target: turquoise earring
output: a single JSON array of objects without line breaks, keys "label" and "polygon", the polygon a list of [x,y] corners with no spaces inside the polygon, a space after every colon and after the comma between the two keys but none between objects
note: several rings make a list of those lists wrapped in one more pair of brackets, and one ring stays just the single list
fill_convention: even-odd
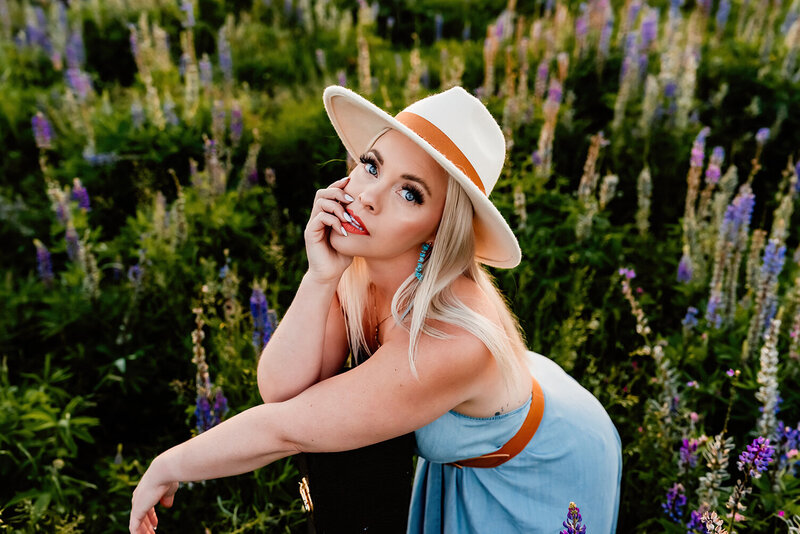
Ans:
[{"label": "turquoise earring", "polygon": [[423,276],[422,272],[423,264],[426,261],[431,245],[430,243],[423,244],[415,273],[416,278],[420,281],[422,281]]}]

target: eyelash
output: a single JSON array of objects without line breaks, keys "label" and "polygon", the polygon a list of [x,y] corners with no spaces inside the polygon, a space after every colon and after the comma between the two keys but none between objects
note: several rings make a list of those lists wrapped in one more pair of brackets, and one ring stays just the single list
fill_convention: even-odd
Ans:
[{"label": "eyelash", "polygon": [[[415,185],[411,184],[406,184],[402,189],[407,190],[412,193],[414,202],[420,205],[423,203],[423,194],[420,188]],[[361,164],[369,164],[377,169],[377,162],[370,154],[366,154],[359,157]]]}]

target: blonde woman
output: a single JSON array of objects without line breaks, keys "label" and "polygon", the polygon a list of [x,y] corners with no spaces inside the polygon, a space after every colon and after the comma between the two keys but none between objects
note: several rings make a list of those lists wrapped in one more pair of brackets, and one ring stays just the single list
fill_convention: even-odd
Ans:
[{"label": "blonde woman", "polygon": [[[293,454],[347,451],[414,435],[418,458],[405,530],[411,533],[482,533],[555,532],[561,527],[571,500],[579,505],[584,524],[591,533],[612,533],[616,529],[621,473],[620,441],[616,429],[597,400],[548,358],[527,350],[518,323],[482,264],[511,269],[521,261],[521,250],[510,227],[488,198],[505,161],[505,141],[499,126],[482,103],[459,86],[415,102],[394,117],[344,87],[327,87],[322,99],[336,132],[357,164],[347,177],[317,192],[304,236],[309,266],[294,299],[259,360],[259,386],[264,402],[157,456],[133,493],[130,532],[153,533],[157,524],[154,504],[171,505],[179,481],[196,481],[244,473]],[[339,372],[350,354],[356,362],[351,370]],[[366,525],[366,531],[389,532],[381,526]],[[379,493],[382,480],[366,491]]]}]

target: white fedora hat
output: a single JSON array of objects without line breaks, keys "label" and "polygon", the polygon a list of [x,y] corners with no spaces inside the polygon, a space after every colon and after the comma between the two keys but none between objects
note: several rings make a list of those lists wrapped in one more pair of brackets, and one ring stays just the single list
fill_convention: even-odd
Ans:
[{"label": "white fedora hat", "polygon": [[517,266],[521,259],[521,251],[517,239],[506,221],[488,197],[497,181],[505,160],[505,141],[502,131],[491,114],[481,102],[461,87],[457,86],[414,102],[394,117],[354,92],[340,86],[328,86],[323,93],[324,106],[336,131],[350,155],[356,160],[389,128],[401,132],[430,154],[465,190],[472,202],[474,209],[473,227],[475,236],[476,261],[496,267],[509,268]]}]

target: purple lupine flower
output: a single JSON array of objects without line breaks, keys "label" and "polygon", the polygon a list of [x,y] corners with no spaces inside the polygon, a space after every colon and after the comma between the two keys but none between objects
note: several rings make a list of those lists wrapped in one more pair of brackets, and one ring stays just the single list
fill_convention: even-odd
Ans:
[{"label": "purple lupine flower", "polygon": [[73,30],[70,35],[66,44],[65,54],[68,68],[74,69],[78,69],[85,63],[85,50],[81,31]]},{"label": "purple lupine flower", "polygon": [[570,502],[566,521],[562,522],[564,530],[561,530],[559,534],[584,534],[586,531],[586,526],[581,524],[582,518],[580,510],[574,502]]},{"label": "purple lupine flower", "polygon": [[715,18],[717,31],[721,33],[723,31],[728,19],[730,13],[731,7],[730,0],[720,0]]},{"label": "purple lupine flower", "polygon": [[697,450],[699,444],[698,440],[694,438],[689,439],[683,438],[679,453],[679,460],[678,465],[679,469],[690,468],[696,467],[698,458]]},{"label": "purple lupine flower", "polygon": [[687,308],[686,314],[681,324],[687,328],[691,329],[698,324],[698,320],[697,320],[696,316],[698,312],[697,308],[691,306]]},{"label": "purple lupine flower", "polygon": [[193,28],[195,25],[194,9],[193,4],[190,0],[185,0],[181,2],[180,8],[186,15],[186,19],[182,22],[183,28]]},{"label": "purple lupine flower", "polygon": [[761,270],[761,274],[762,280],[766,280],[769,276],[770,279],[777,277],[780,273],[784,264],[786,248],[785,244],[778,248],[778,239],[770,239],[765,249],[763,259]]},{"label": "purple lupine flower", "polygon": [[549,67],[547,61],[541,61],[538,66],[537,71],[537,84],[541,84],[543,86],[547,82]]},{"label": "purple lupine flower", "polygon": [[234,102],[231,112],[230,128],[231,136],[231,140],[234,145],[238,144],[242,136],[243,126],[242,109],[238,102]]},{"label": "purple lupine flower", "polygon": [[389,16],[386,20],[386,27],[388,31],[391,31],[395,24],[395,19],[393,16]]},{"label": "purple lupine flower", "polygon": [[625,276],[628,280],[635,278],[636,274],[634,270],[633,269],[625,268],[622,267],[618,269],[618,274]]},{"label": "purple lupine flower", "polygon": [[203,86],[206,90],[210,89],[213,79],[213,68],[210,60],[207,54],[204,53],[198,63],[200,81]]},{"label": "purple lupine flower", "polygon": [[52,148],[53,131],[50,123],[43,113],[40,111],[36,113],[32,119],[32,127],[36,144],[39,149],[47,149]]},{"label": "purple lupine flower", "polygon": [[119,156],[115,152],[105,153],[96,153],[93,147],[87,145],[84,149],[82,154],[85,161],[86,161],[92,166],[100,166],[112,164],[119,160]]},{"label": "purple lupine flower", "polygon": [[73,180],[73,184],[72,199],[78,201],[79,207],[87,211],[91,211],[89,198],[88,193],[86,189],[79,178],[75,177]]},{"label": "purple lupine flower", "polygon": [[435,26],[435,35],[434,40],[435,42],[440,41],[442,37],[443,17],[441,13],[436,13],[434,18]]},{"label": "purple lupine flower", "polygon": [[688,253],[684,252],[680,260],[678,267],[677,277],[677,281],[682,283],[686,283],[690,282],[693,276],[693,270],[692,266],[691,259]]},{"label": "purple lupine flower", "polygon": [[49,287],[52,284],[54,277],[52,269],[51,257],[50,253],[44,244],[38,239],[34,239],[34,244],[36,248],[37,266],[37,271],[41,280]]},{"label": "purple lupine flower", "polygon": [[760,128],[757,132],[755,136],[756,141],[759,145],[763,145],[769,138],[770,134],[770,128]]},{"label": "purple lupine flower", "polygon": [[657,40],[658,35],[659,9],[651,9],[643,21],[641,27],[641,49],[648,49],[651,43]]},{"label": "purple lupine flower", "polygon": [[224,279],[227,275],[229,271],[229,266],[227,263],[221,267],[218,275],[220,279]]},{"label": "purple lupine flower", "polygon": [[745,473],[749,473],[753,478],[760,478],[762,472],[766,470],[773,459],[774,450],[770,443],[769,438],[764,438],[763,436],[759,436],[741,453],[737,462],[737,466],[739,470]]},{"label": "purple lupine flower", "polygon": [[534,150],[531,155],[531,159],[534,166],[538,166],[542,164],[542,160],[538,150]]},{"label": "purple lupine flower", "polygon": [[92,88],[91,79],[87,73],[78,68],[70,68],[66,70],[65,76],[67,84],[76,96],[79,102],[84,102],[88,96]]},{"label": "purple lupine flower", "polygon": [[701,519],[703,514],[706,510],[705,507],[701,507],[700,509],[691,511],[690,518],[686,525],[687,530],[687,534],[698,532],[701,534],[709,534],[709,533],[705,525]]},{"label": "purple lupine flower", "polygon": [[140,285],[142,278],[143,273],[141,268],[139,264],[134,265],[130,266],[127,272],[127,277],[130,282],[135,286]]},{"label": "purple lupine flower", "polygon": [[346,87],[347,83],[346,73],[343,69],[339,69],[337,72],[337,81],[340,86]]},{"label": "purple lupine flower", "polygon": [[560,104],[562,97],[562,87],[560,82],[555,79],[551,79],[550,84],[548,90],[548,100],[555,104]]},{"label": "purple lupine flower", "polygon": [[735,242],[741,229],[750,227],[749,226],[755,201],[755,197],[753,193],[749,191],[747,192],[738,194],[731,203],[727,206],[721,227],[721,231],[729,242]]},{"label": "purple lupine flower", "polygon": [[[222,139],[225,133],[227,120],[227,113],[221,100],[214,100],[212,107],[212,131],[219,134]],[[222,141],[220,139],[214,141]]]},{"label": "purple lupine flower", "polygon": [[706,311],[705,317],[708,322],[712,324],[714,328],[720,328],[722,321],[722,317],[719,310],[722,298],[720,292],[716,291],[713,291],[708,301]]},{"label": "purple lupine flower", "polygon": [[227,39],[224,26],[220,28],[218,35],[218,60],[220,69],[223,73],[224,78],[227,83],[231,83],[233,79],[232,57],[230,45]]},{"label": "purple lupine flower", "polygon": [[673,521],[679,524],[684,512],[683,506],[684,507],[687,500],[684,491],[685,491],[683,485],[679,483],[675,483],[672,488],[669,489],[666,495],[666,502],[662,504],[662,508],[667,516]]},{"label": "purple lupine flower", "polygon": [[207,430],[213,426],[212,422],[213,418],[211,406],[206,396],[198,393],[196,400],[196,406],[194,414],[196,418],[196,427],[199,434]]},{"label": "purple lupine flower", "polygon": [[800,446],[800,425],[798,428],[794,428],[784,425],[782,421],[778,421],[777,426],[778,430],[777,435],[777,450],[781,453],[779,458],[780,466],[785,465],[789,459],[788,451],[797,450]]},{"label": "purple lupine flower", "polygon": [[725,153],[723,148],[717,145],[713,150],[705,175],[707,184],[715,184],[718,182],[721,175],[721,165],[724,160]]},{"label": "purple lupine flower", "polygon": [[71,223],[69,223],[66,230],[65,234],[65,238],[67,245],[67,253],[70,260],[74,261],[78,256],[80,246],[79,241],[79,237],[75,228]]},{"label": "purple lupine flower", "polygon": [[614,24],[613,12],[609,12],[609,14],[606,20],[604,27],[602,28],[598,46],[601,55],[605,57],[608,55],[610,43],[610,39],[613,32]]},{"label": "purple lupine flower", "polygon": [[667,99],[671,99],[675,96],[677,88],[676,82],[672,81],[668,81],[664,87],[664,95]]},{"label": "purple lupine flower", "polygon": [[259,287],[254,288],[250,298],[250,303],[251,315],[254,327],[253,337],[253,341],[257,354],[261,352],[263,348],[269,340],[273,331],[273,325],[271,324],[266,296]]},{"label": "purple lupine flower", "polygon": [[575,23],[575,34],[577,39],[581,39],[585,38],[588,30],[587,9],[586,3],[582,2],[579,7],[580,12],[581,14],[576,18]]},{"label": "purple lupine flower", "polygon": [[214,411],[215,417],[220,421],[222,420],[229,410],[228,405],[228,400],[224,395],[221,388],[217,388],[216,395],[215,393]]},{"label": "purple lupine flower", "polygon": [[693,144],[691,151],[691,167],[702,167],[704,162],[704,158],[705,140],[710,131],[709,127],[704,127],[698,134]]},{"label": "purple lupine flower", "polygon": [[726,371],[726,375],[730,377],[734,377],[736,373],[736,372],[734,369],[730,368]]}]

